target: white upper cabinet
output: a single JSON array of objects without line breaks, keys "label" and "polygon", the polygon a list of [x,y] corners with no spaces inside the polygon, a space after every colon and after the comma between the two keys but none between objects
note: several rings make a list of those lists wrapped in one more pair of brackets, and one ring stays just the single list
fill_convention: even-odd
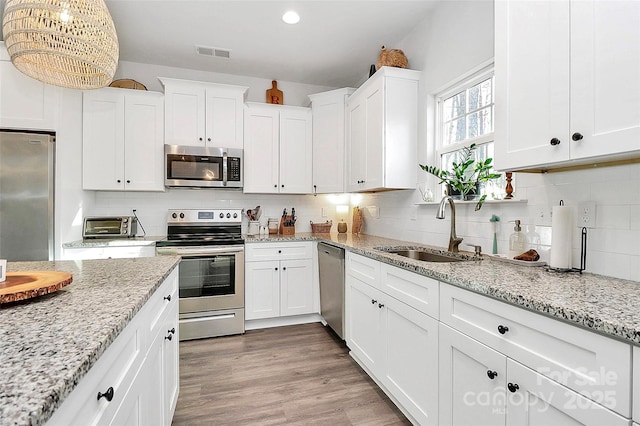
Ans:
[{"label": "white upper cabinet", "polygon": [[246,103],[245,112],[244,193],[271,193],[308,194],[312,192],[312,120],[310,108],[254,103]]},{"label": "white upper cabinet", "polygon": [[562,0],[550,2],[502,1],[495,3],[495,68],[496,90],[495,165],[499,170],[521,170],[585,164],[597,161],[615,160],[640,156],[640,148],[637,144],[640,134],[640,2],[629,0],[611,2]]},{"label": "white upper cabinet", "polygon": [[115,190],[164,191],[163,126],[163,93],[124,89],[105,88],[83,92],[83,190]]},{"label": "white upper cabinet", "polygon": [[159,78],[165,89],[165,144],[205,147],[243,148],[243,106],[247,87],[164,78]]},{"label": "white upper cabinet", "polygon": [[380,189],[408,189],[415,188],[417,177],[418,91],[420,72],[400,68],[382,67],[348,98],[347,105],[347,173],[346,188],[347,192],[368,191]]},{"label": "white upper cabinet", "polygon": [[346,102],[355,89],[351,88],[345,88],[311,95],[309,97],[312,102],[313,132],[313,193],[341,193],[345,191],[345,132]]},{"label": "white upper cabinet", "polygon": [[0,41],[0,127],[7,128],[41,130],[56,130],[57,116],[59,105],[60,88],[40,82],[21,73],[11,62],[4,43]]}]

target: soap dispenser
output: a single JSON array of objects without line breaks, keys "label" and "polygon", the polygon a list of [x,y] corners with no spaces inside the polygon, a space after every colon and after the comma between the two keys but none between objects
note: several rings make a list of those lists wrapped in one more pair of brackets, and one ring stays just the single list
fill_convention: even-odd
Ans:
[{"label": "soap dispenser", "polygon": [[522,231],[522,229],[520,225],[521,221],[519,220],[515,220],[515,224],[514,231],[510,236],[509,241],[509,258],[513,258],[525,252],[527,244],[527,239],[526,235]]}]

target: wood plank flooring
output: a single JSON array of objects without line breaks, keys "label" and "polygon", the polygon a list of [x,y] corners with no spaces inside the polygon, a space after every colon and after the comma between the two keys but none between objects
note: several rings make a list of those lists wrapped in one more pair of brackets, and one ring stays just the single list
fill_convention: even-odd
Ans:
[{"label": "wood plank flooring", "polygon": [[411,424],[348,354],[346,345],[320,323],[249,331],[244,335],[180,342],[180,393],[172,425],[407,425]]}]

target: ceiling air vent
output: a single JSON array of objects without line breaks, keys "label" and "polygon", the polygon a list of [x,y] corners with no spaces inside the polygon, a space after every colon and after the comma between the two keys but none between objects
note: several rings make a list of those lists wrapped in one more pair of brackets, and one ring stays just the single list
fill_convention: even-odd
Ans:
[{"label": "ceiling air vent", "polygon": [[213,57],[225,59],[230,59],[230,55],[231,51],[230,49],[219,48],[215,47],[203,46],[196,45],[196,52],[200,55]]}]

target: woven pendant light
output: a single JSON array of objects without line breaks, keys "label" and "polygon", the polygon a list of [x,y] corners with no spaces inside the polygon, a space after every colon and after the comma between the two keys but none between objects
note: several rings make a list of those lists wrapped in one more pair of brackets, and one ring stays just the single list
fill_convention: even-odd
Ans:
[{"label": "woven pendant light", "polygon": [[89,89],[107,86],[112,80],[117,67],[119,50],[115,27],[110,14],[103,0],[7,0],[3,20],[3,35],[10,58],[15,67],[25,74],[40,81],[57,86],[79,89]]}]

